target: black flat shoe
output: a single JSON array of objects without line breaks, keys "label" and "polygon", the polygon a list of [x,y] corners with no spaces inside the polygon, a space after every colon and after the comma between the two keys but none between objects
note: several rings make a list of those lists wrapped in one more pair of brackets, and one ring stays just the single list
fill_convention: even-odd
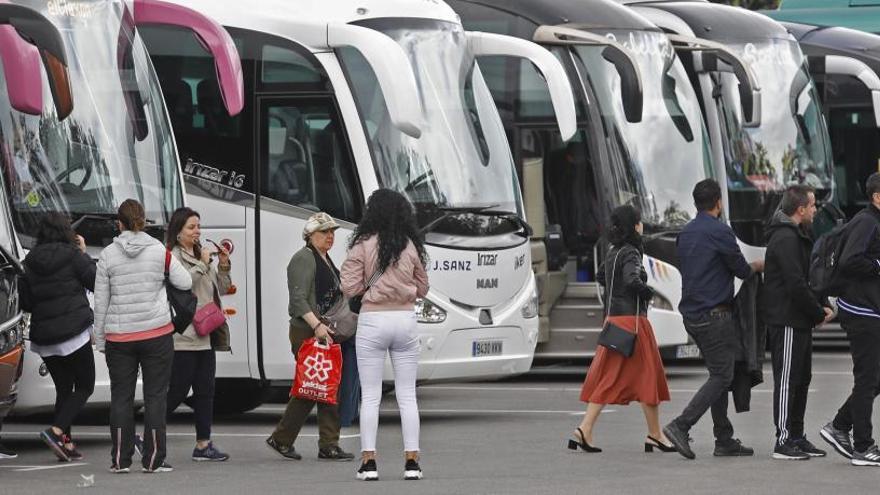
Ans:
[{"label": "black flat shoe", "polygon": [[579,436],[579,441],[574,439],[569,439],[568,444],[568,449],[575,450],[579,447],[584,451],[590,453],[595,453],[602,452],[601,448],[594,447],[588,444],[585,440],[585,436],[580,428],[576,428]]},{"label": "black flat shoe", "polygon": [[644,443],[644,452],[653,452],[655,448],[664,453],[676,452],[676,448],[671,445],[666,445],[661,442],[648,434],[647,439],[649,440]]}]

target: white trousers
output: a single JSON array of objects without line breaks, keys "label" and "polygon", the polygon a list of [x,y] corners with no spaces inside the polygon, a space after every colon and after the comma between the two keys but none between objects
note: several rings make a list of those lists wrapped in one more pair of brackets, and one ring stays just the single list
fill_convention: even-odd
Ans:
[{"label": "white trousers", "polygon": [[420,422],[415,387],[420,348],[419,338],[416,334],[416,319],[413,310],[406,311],[382,311],[361,313],[358,318],[358,327],[356,335],[356,345],[357,361],[362,397],[360,412],[361,451],[376,451],[376,442],[380,404],[382,397],[382,380],[386,354],[390,353],[394,373],[395,393],[400,413],[405,451],[419,451]]}]

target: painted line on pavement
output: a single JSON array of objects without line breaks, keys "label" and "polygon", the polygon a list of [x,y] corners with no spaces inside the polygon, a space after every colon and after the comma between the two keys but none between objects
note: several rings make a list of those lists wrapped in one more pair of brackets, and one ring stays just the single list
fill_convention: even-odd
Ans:
[{"label": "painted line on pavement", "polygon": [[10,469],[17,472],[39,471],[42,470],[56,469],[72,467],[88,465],[88,463],[73,463],[65,462],[52,465],[0,465],[0,468],[6,469]]}]

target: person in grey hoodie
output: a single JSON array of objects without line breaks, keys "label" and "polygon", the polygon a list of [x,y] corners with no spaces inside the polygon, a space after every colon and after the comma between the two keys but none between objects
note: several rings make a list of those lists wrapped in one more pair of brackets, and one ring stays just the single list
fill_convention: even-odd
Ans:
[{"label": "person in grey hoodie", "polygon": [[[142,371],[144,406],[144,421],[143,472],[168,472],[173,469],[166,462],[166,402],[174,355],[173,328],[165,287],[164,276],[167,250],[160,241],[143,232],[146,221],[144,208],[137,200],[127,199],[118,208],[117,226],[122,232],[100,255],[97,265],[94,296],[95,339],[98,350],[105,352],[111,386],[110,428],[113,446],[110,471],[114,473],[129,473],[134,451],[134,399],[139,367]],[[191,289],[192,279],[189,273],[174,256],[170,256],[169,282],[183,291]]]}]

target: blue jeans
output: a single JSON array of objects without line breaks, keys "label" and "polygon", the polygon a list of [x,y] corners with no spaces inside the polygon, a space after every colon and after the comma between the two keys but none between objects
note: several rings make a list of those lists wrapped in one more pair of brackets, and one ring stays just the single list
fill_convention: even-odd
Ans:
[{"label": "blue jeans", "polygon": [[342,357],[343,361],[341,382],[338,394],[338,407],[341,426],[351,426],[358,417],[360,402],[361,391],[357,365],[357,359],[355,345],[355,338],[350,339],[341,343]]},{"label": "blue jeans", "polygon": [[734,365],[737,351],[736,330],[731,311],[713,311],[693,320],[685,318],[685,328],[694,340],[704,357],[705,364],[709,372],[709,377],[693,397],[682,413],[674,422],[684,431],[689,431],[711,407],[716,442],[723,443],[729,442],[733,435],[733,427],[728,418],[728,393],[734,374]]}]

